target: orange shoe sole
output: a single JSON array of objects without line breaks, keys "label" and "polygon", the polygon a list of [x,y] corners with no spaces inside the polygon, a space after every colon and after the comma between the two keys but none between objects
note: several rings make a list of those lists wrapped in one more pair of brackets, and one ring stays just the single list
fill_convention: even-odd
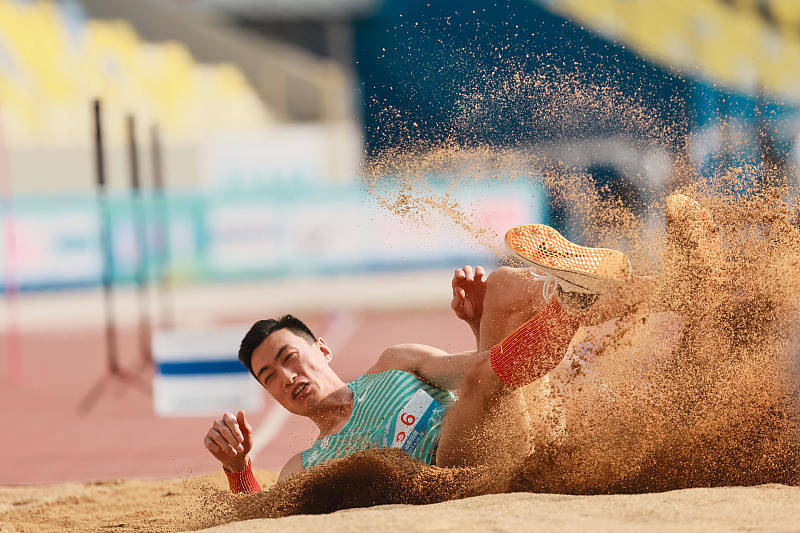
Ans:
[{"label": "orange shoe sole", "polygon": [[511,258],[542,273],[553,275],[562,282],[563,289],[567,291],[598,294],[614,288],[631,277],[631,265],[627,256],[618,250],[586,247],[574,244],[562,236],[557,230],[541,224],[515,226],[505,234],[505,243]]}]

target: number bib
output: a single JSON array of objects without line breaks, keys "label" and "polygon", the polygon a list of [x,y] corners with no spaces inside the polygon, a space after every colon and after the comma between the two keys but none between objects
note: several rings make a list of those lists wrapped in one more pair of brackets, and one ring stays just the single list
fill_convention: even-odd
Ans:
[{"label": "number bib", "polygon": [[401,449],[410,454],[420,442],[431,424],[432,416],[435,411],[441,408],[441,404],[424,390],[418,390],[409,400],[402,409],[394,424],[389,423],[386,434],[387,446]]}]

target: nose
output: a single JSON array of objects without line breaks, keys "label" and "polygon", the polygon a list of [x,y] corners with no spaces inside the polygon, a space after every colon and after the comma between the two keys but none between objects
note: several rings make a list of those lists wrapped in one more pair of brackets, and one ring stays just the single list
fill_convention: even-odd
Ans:
[{"label": "nose", "polygon": [[287,372],[287,373],[285,377],[286,380],[285,384],[285,388],[289,389],[294,383],[296,378],[296,374],[292,372]]}]

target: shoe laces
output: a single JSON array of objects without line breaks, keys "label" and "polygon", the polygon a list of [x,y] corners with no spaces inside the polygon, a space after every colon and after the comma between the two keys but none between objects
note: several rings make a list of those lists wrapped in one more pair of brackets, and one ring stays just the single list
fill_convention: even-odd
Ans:
[{"label": "shoe laces", "polygon": [[532,273],[534,280],[542,282],[542,295],[545,301],[548,303],[555,293],[558,286],[558,280],[555,276],[548,274],[542,274],[534,272]]}]

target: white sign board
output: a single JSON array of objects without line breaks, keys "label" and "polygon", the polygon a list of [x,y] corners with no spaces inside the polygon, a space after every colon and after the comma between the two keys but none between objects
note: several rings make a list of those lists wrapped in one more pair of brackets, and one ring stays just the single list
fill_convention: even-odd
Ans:
[{"label": "white sign board", "polygon": [[260,410],[265,391],[238,360],[238,348],[244,335],[247,331],[247,326],[158,331],[153,334],[152,349],[155,366],[153,386],[154,410],[161,417],[218,416],[226,411],[235,413],[239,409]]}]

